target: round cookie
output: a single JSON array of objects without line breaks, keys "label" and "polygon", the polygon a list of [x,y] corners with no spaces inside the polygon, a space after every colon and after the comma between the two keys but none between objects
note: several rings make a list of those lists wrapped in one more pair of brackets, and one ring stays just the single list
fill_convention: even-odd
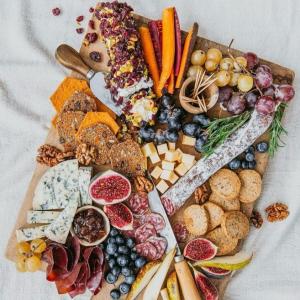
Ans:
[{"label": "round cookie", "polygon": [[249,231],[249,221],[246,215],[239,211],[232,211],[230,212],[226,212],[223,216],[221,222],[221,227],[224,233],[229,237],[235,239],[243,239],[248,235]]},{"label": "round cookie", "polygon": [[204,207],[196,204],[192,205],[191,205],[184,210],[184,221],[187,228],[190,233],[196,235],[203,235],[207,232],[208,228],[208,214]]},{"label": "round cookie", "polygon": [[204,203],[204,206],[208,214],[209,218],[208,227],[208,231],[212,230],[221,224],[221,221],[224,214],[224,210],[219,206],[216,204],[208,201]]},{"label": "round cookie", "polygon": [[242,170],[239,174],[240,179],[242,184],[241,187],[240,194],[239,198],[241,202],[246,203],[251,203],[255,201],[259,198],[260,195],[262,190],[262,180],[260,174],[254,170]]},{"label": "round cookie", "polygon": [[217,194],[219,196],[227,200],[228,199],[233,199],[238,197],[240,190],[241,186],[241,182],[237,174],[234,172],[228,169],[221,169],[213,175],[211,177],[209,180],[210,185],[213,192]]},{"label": "round cookie", "polygon": [[215,244],[218,248],[217,252],[217,256],[221,256],[226,255],[231,252],[235,249],[238,243],[238,239],[228,237],[223,231],[221,227],[217,227],[206,235],[206,238]]},{"label": "round cookie", "polygon": [[231,199],[228,200],[221,197],[214,193],[211,193],[210,198],[209,196],[209,201],[218,205],[225,211],[241,210],[240,209],[240,202],[237,198]]}]

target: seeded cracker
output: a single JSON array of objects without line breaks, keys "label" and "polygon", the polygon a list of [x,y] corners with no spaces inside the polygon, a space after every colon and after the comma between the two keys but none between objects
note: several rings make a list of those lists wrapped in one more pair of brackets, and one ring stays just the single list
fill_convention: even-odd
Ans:
[{"label": "seeded cracker", "polygon": [[240,201],[236,198],[231,200],[227,200],[221,197],[214,193],[212,193],[209,198],[209,201],[218,205],[223,208],[224,211],[240,210]]},{"label": "seeded cracker", "polygon": [[81,111],[86,113],[92,111],[97,111],[97,107],[95,99],[94,99],[85,93],[81,91],[76,91],[73,95],[66,100],[62,109],[62,112],[73,111]]},{"label": "seeded cracker", "polygon": [[240,193],[240,201],[244,203],[251,203],[257,200],[259,197],[261,193],[262,189],[262,181],[261,177],[259,173],[253,170],[244,170],[239,173],[239,175],[242,185]]}]

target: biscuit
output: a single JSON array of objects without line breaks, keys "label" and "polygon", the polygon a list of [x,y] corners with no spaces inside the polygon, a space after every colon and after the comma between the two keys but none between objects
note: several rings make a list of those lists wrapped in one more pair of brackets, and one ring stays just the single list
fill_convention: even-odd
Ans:
[{"label": "biscuit", "polygon": [[190,233],[196,235],[203,235],[207,232],[208,228],[208,214],[204,207],[196,204],[192,205],[191,205],[185,209],[183,214],[184,218],[184,221],[187,228]]},{"label": "biscuit", "polygon": [[206,202],[204,205],[205,208],[208,214],[209,219],[208,226],[208,231],[210,231],[212,230],[221,224],[222,217],[224,214],[224,212],[222,208],[216,204],[215,204],[211,202]]},{"label": "biscuit", "polygon": [[259,197],[261,193],[262,189],[262,180],[260,174],[254,170],[242,170],[239,174],[240,179],[242,184],[239,198],[241,202],[246,203],[251,203],[257,200]]},{"label": "biscuit", "polygon": [[246,215],[239,211],[230,211],[232,212],[227,212],[223,215],[221,223],[221,227],[224,232],[228,237],[238,239],[243,239],[248,235],[249,231],[249,221]]},{"label": "biscuit", "polygon": [[210,198],[209,196],[209,201],[218,205],[225,211],[240,210],[240,201],[236,198],[228,200],[221,197],[214,193],[211,193]]}]

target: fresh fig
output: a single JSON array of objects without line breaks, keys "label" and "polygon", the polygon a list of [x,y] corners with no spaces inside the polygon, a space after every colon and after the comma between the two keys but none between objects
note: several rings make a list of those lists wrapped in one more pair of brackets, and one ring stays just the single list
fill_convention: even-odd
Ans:
[{"label": "fresh fig", "polygon": [[215,256],[217,252],[217,246],[215,245],[210,241],[204,238],[197,238],[192,240],[185,246],[183,254],[188,259],[196,261],[201,260],[209,260],[215,257]]},{"label": "fresh fig", "polygon": [[220,269],[222,268],[210,267],[202,267],[201,269],[203,273],[207,276],[211,278],[218,279],[220,279],[227,275],[228,275],[232,272],[230,270]]},{"label": "fresh fig", "polygon": [[204,297],[202,298],[205,300],[218,300],[219,298],[219,294],[217,289],[214,285],[205,275],[198,271],[194,269],[193,268],[194,274],[194,275],[197,287],[199,288]]},{"label": "fresh fig", "polygon": [[117,203],[119,204],[107,205],[103,207],[104,211],[109,219],[111,225],[118,229],[123,230],[132,230],[133,228],[133,215],[129,208],[124,204],[122,203]]},{"label": "fresh fig", "polygon": [[109,170],[99,175],[97,175],[93,178],[89,187],[89,194],[93,201],[94,201],[98,204],[103,205],[109,205],[119,203],[126,200],[130,196],[131,192],[131,185],[128,179],[122,175],[118,173],[111,170]]}]

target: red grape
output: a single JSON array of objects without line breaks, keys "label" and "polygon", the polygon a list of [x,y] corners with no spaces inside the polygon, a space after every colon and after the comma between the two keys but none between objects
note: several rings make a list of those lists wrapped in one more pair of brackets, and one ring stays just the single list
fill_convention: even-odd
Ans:
[{"label": "red grape", "polygon": [[284,102],[288,102],[294,97],[295,93],[294,89],[291,85],[287,84],[284,84],[277,86],[275,90],[275,98],[280,101]]},{"label": "red grape", "polygon": [[258,98],[258,93],[253,91],[249,92],[244,96],[246,101],[247,107],[252,108],[254,108]]},{"label": "red grape", "polygon": [[251,52],[248,52],[244,54],[244,56],[247,60],[247,68],[250,70],[254,69],[259,63],[259,60],[256,54]]},{"label": "red grape", "polygon": [[269,73],[272,73],[271,68],[269,66],[265,65],[261,65],[257,67],[259,68],[256,69],[256,73],[257,73],[261,71],[265,71]]},{"label": "red grape", "polygon": [[255,107],[258,112],[264,115],[272,114],[275,111],[276,103],[273,99],[272,97],[268,96],[262,96],[260,97],[259,97]]},{"label": "red grape", "polygon": [[243,96],[245,96],[241,93],[235,93],[228,102],[227,105],[227,111],[235,115],[241,114],[241,113],[245,111],[246,107],[246,101]]},{"label": "red grape", "polygon": [[271,73],[267,72],[268,71],[261,70],[261,71],[256,73],[255,81],[256,85],[260,88],[267,88],[271,86],[273,82],[273,78]]},{"label": "red grape", "polygon": [[267,88],[262,90],[262,91],[265,96],[269,96],[274,97],[275,89],[274,85],[271,85],[271,86]]},{"label": "red grape", "polygon": [[222,109],[226,109],[227,107],[228,102],[232,96],[233,91],[231,87],[227,86],[225,87],[219,88],[219,95],[218,100],[222,108]]}]

